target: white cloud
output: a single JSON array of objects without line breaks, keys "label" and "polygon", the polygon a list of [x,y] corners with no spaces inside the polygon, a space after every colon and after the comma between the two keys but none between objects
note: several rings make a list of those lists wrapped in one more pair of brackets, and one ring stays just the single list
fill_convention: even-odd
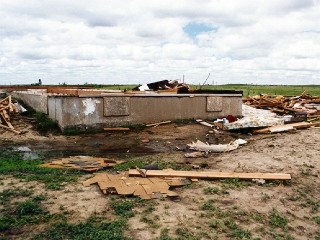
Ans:
[{"label": "white cloud", "polygon": [[[43,1],[35,0],[24,2],[16,0],[0,0],[0,84],[26,84],[34,82],[41,78],[45,84],[94,82],[108,84],[141,83],[166,79],[184,78],[191,83],[202,83],[210,71],[210,82],[227,83],[297,84],[302,82],[307,84],[320,83],[320,77],[317,73],[320,66],[320,4],[318,0],[255,0],[238,0],[224,1],[220,0],[150,1],[140,0],[98,1],[72,0],[68,1],[56,0]],[[184,26],[195,22],[214,27],[214,31],[201,32],[193,39],[184,30]]]}]

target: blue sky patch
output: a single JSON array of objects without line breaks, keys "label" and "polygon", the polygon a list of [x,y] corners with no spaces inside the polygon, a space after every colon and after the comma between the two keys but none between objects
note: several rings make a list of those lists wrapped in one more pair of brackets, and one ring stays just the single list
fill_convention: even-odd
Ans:
[{"label": "blue sky patch", "polygon": [[189,22],[191,23],[189,23],[183,27],[184,32],[190,37],[194,39],[199,33],[214,31],[216,32],[217,30],[217,28],[209,25],[205,23]]}]

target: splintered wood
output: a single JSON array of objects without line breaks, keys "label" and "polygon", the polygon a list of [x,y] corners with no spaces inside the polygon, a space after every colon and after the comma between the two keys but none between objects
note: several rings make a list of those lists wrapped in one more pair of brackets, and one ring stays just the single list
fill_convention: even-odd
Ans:
[{"label": "splintered wood", "polygon": [[10,117],[10,113],[14,113],[13,112],[17,113],[18,111],[17,107],[12,102],[11,96],[9,96],[1,100],[0,101],[0,127],[1,127],[8,130],[18,134],[20,134],[20,132],[14,129],[13,125],[11,124]]},{"label": "splintered wood", "polygon": [[175,178],[170,179],[154,178],[130,177],[126,174],[115,175],[104,173],[97,173],[94,177],[87,180],[83,182],[83,185],[87,187],[93,184],[98,184],[99,187],[104,194],[110,194],[129,195],[138,196],[143,199],[149,199],[167,197],[177,197],[178,194],[170,190],[170,187],[174,187],[183,186],[191,183],[191,181],[187,179]]},{"label": "splintered wood", "polygon": [[119,161],[102,158],[98,158],[89,156],[72,156],[74,157],[63,158],[55,160],[49,163],[41,164],[40,166],[44,167],[53,168],[67,168],[84,171],[89,172],[93,172],[102,169],[106,168],[110,168],[117,164],[121,163],[124,161]]}]

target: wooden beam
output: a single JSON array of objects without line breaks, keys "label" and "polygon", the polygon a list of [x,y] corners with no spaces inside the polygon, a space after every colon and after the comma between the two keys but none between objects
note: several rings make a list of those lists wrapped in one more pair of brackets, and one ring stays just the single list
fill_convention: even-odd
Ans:
[{"label": "wooden beam", "polygon": [[129,128],[123,128],[119,127],[117,128],[104,128],[105,131],[128,131],[131,129]]},{"label": "wooden beam", "polygon": [[[181,171],[167,170],[169,171],[163,170],[146,170],[146,177],[177,177],[184,178],[207,179],[219,179],[228,178],[251,179],[255,179],[278,180],[291,180],[291,175],[283,173],[247,173],[225,172],[213,172],[207,171],[203,172],[195,171]],[[139,171],[135,169],[129,169],[129,176],[141,176]]]}]

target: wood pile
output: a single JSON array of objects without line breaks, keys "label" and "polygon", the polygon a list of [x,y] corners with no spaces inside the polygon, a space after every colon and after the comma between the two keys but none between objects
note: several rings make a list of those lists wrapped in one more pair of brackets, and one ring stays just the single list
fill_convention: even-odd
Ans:
[{"label": "wood pile", "polygon": [[43,167],[54,168],[66,168],[88,172],[92,172],[107,168],[112,168],[114,165],[122,163],[123,161],[114,160],[110,159],[93,157],[89,156],[73,156],[71,157],[58,159],[50,162],[39,165]]},{"label": "wood pile", "polygon": [[243,98],[244,104],[249,105],[256,108],[268,109],[278,114],[283,115],[298,113],[306,113],[308,120],[316,120],[320,119],[320,96],[312,96],[304,92],[298,96],[290,97],[278,95],[267,95],[263,94],[254,96],[250,96]]},{"label": "wood pile", "polygon": [[11,96],[9,96],[5,98],[0,100],[0,127],[6,129],[15,133],[20,134],[20,132],[16,130],[15,129],[11,123],[10,114],[14,113],[18,113],[18,110],[15,104],[11,102],[13,101],[12,100]]}]

